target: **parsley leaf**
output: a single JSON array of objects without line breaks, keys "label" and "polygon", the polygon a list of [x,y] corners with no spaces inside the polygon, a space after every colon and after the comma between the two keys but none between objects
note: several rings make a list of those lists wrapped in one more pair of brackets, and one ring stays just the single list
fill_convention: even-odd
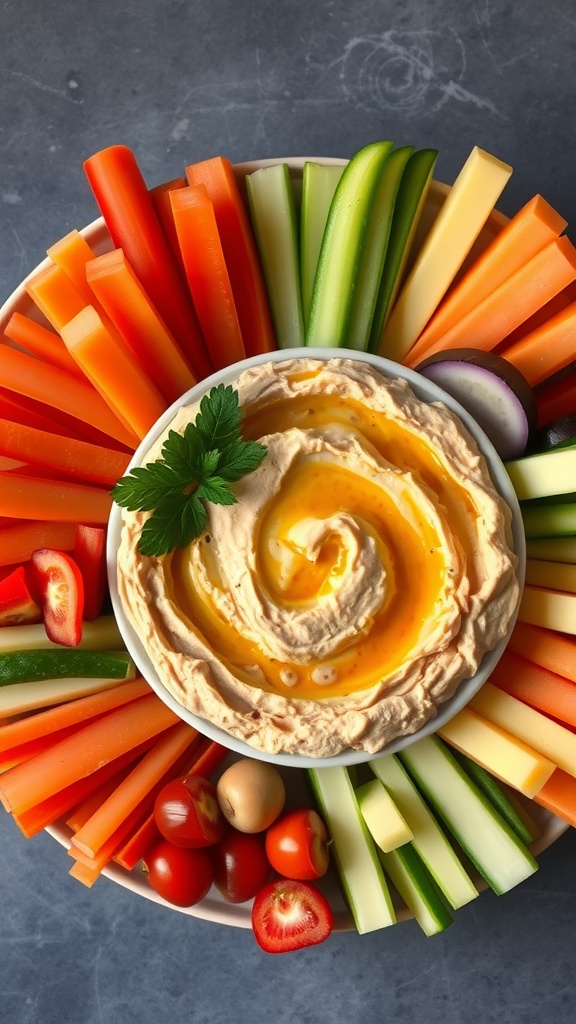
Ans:
[{"label": "parsley leaf", "polygon": [[230,386],[221,384],[202,398],[195,422],[187,425],[182,435],[171,429],[163,443],[160,460],[133,469],[112,489],[112,496],[116,503],[131,511],[150,511],[150,515],[145,521],[138,544],[139,553],[150,556],[162,556],[177,548],[186,546],[206,529],[207,515],[205,502],[232,506],[238,499],[230,485],[257,468],[267,453],[265,445],[243,439],[241,433],[242,413],[239,407],[237,392]]}]

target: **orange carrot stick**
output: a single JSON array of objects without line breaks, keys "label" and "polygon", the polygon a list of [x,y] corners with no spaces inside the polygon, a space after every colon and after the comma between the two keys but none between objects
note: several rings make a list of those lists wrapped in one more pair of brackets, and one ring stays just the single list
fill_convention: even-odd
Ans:
[{"label": "orange carrot stick", "polygon": [[529,661],[507,649],[491,676],[490,681],[510,695],[567,725],[576,727],[576,684],[569,680]]},{"label": "orange carrot stick", "polygon": [[551,242],[472,309],[439,338],[429,345],[420,344],[418,340],[404,360],[407,365],[414,367],[423,359],[437,352],[462,347],[475,348],[486,351],[493,349],[555,295],[576,278],[576,249],[565,236]]},{"label": "orange carrot stick", "polygon": [[75,315],[86,304],[81,294],[63,270],[55,264],[51,264],[41,270],[25,285],[27,293],[54,329],[59,332],[62,326]]},{"label": "orange carrot stick", "polygon": [[60,474],[112,487],[125,472],[130,459],[128,454],[94,445],[84,441],[63,437],[4,419],[0,419],[0,456],[19,459],[28,464],[53,470],[55,476]]},{"label": "orange carrot stick", "polygon": [[12,520],[13,525],[5,527],[0,531],[0,566],[6,566],[15,563],[22,563],[29,560],[33,551],[39,548],[45,547],[65,551],[70,551],[74,548],[75,532],[75,523],[56,521],[34,521],[18,523]]},{"label": "orange carrot stick", "polygon": [[11,815],[26,837],[30,838],[61,818],[77,804],[85,799],[108,779],[120,779],[124,769],[138,759],[151,745],[153,741],[149,740],[144,744],[124,754],[98,769],[90,775],[71,784],[52,796],[21,813]]},{"label": "orange carrot stick", "polygon": [[65,274],[82,297],[84,306],[93,303],[94,299],[86,279],[86,265],[94,258],[95,254],[87,241],[78,230],[74,229],[47,249],[47,253],[49,257]]},{"label": "orange carrot stick", "polygon": [[195,185],[174,191],[170,195],[176,230],[190,289],[204,338],[214,367],[218,369],[244,358],[246,354],[232,289],[215,217],[214,209],[205,185]]},{"label": "orange carrot stick", "polygon": [[123,341],[108,330],[94,307],[87,306],[62,328],[62,337],[68,349],[113,411],[126,423],[140,440],[167,408],[168,404],[157,388],[143,370]]},{"label": "orange carrot stick", "polygon": [[551,629],[521,622],[517,622],[510,638],[508,646],[508,650],[552,672],[576,683],[576,640]]},{"label": "orange carrot stick", "polygon": [[549,424],[558,419],[576,412],[576,373],[573,371],[546,383],[535,391],[535,398],[537,414],[537,424],[539,428]]},{"label": "orange carrot stick", "polygon": [[246,352],[249,356],[273,350],[277,348],[268,299],[258,252],[246,207],[231,162],[220,156],[190,165],[186,168],[186,176],[190,185],[204,184],[206,188],[213,207]]},{"label": "orange carrot stick", "polygon": [[518,368],[532,386],[539,384],[576,360],[576,302],[574,302],[528,334],[517,341],[513,345],[504,347],[501,353],[507,360]]},{"label": "orange carrot stick", "polygon": [[11,340],[44,361],[53,364],[78,377],[82,373],[67,351],[58,334],[19,312],[15,312],[9,320],[4,330],[5,335]]},{"label": "orange carrot stick", "polygon": [[0,386],[60,410],[112,437],[134,450],[136,440],[133,434],[120,422],[102,398],[88,382],[81,381],[59,368],[40,363],[37,359],[0,344]]},{"label": "orange carrot stick", "polygon": [[142,368],[170,403],[194,386],[196,380],[176,343],[126,259],[122,250],[115,250],[95,258],[86,266],[87,279],[91,289]]},{"label": "orange carrot stick", "polygon": [[165,732],[151,749],[109,797],[79,830],[72,840],[73,846],[91,857],[95,857],[104,844],[127,817],[129,813],[141,803],[172,766],[188,749],[197,736],[197,732],[185,723],[181,722]]},{"label": "orange carrot stick", "polygon": [[534,797],[534,801],[573,826],[576,826],[576,779],[560,768],[556,768],[548,780],[541,789]]},{"label": "orange carrot stick", "polygon": [[113,242],[113,247],[122,249],[153,303],[187,357],[197,379],[207,376],[212,370],[198,326],[196,315],[168,241],[156,214],[153,203],[134,154],[126,146],[114,145],[93,154],[84,164],[85,172]]},{"label": "orange carrot stick", "polygon": [[19,814],[81,778],[85,777],[103,765],[165,730],[178,722],[178,717],[153,694],[149,694],[112,711],[82,728],[47,752],[8,771],[0,779],[0,798],[7,810]]},{"label": "orange carrot stick", "polygon": [[108,519],[113,501],[108,491],[94,486],[63,480],[54,480],[26,475],[14,472],[3,472],[0,476],[0,515],[17,519],[96,524],[105,524]]},{"label": "orange carrot stick", "polygon": [[542,196],[536,195],[511,219],[477,259],[439,307],[418,339],[417,346],[423,350],[439,340],[456,324],[514,273],[563,231],[568,224],[547,202]]},{"label": "orange carrot stick", "polygon": [[157,216],[169,243],[173,255],[177,263],[183,278],[185,281],[185,272],[176,232],[169,192],[179,188],[185,188],[188,181],[183,177],[179,177],[160,184],[150,189],[150,196]]},{"label": "orange carrot stick", "polygon": [[73,808],[66,820],[66,824],[73,832],[78,832],[102,805],[115,791],[120,784],[124,782],[129,773],[132,769],[132,765],[127,765],[124,769],[105,781],[95,790]]},{"label": "orange carrot stick", "polygon": [[77,727],[88,720],[148,694],[151,690],[148,684],[142,677],[118,685],[114,687],[88,695],[26,717],[0,727],[0,753],[20,744],[51,735],[69,726]]},{"label": "orange carrot stick", "polygon": [[72,733],[76,730],[76,726],[71,725],[59,731],[57,734],[38,737],[27,742],[15,745],[0,752],[0,773],[4,772],[25,761],[50,749],[59,741]]}]

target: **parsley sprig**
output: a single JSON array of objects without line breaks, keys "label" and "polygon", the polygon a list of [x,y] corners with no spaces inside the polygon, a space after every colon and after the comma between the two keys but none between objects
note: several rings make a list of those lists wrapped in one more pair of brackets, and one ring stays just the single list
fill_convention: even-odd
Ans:
[{"label": "parsley sprig", "polygon": [[150,511],[151,515],[145,521],[138,544],[138,552],[148,556],[160,556],[187,545],[206,529],[207,519],[206,502],[230,506],[238,500],[230,485],[258,467],[268,451],[261,443],[243,440],[241,433],[242,412],[239,407],[238,394],[231,386],[220,384],[202,398],[199,412],[194,422],[186,425],[183,435],[171,429],[163,445],[160,459],[141,467],[135,467],[114,486],[112,496],[116,503],[131,511]]}]

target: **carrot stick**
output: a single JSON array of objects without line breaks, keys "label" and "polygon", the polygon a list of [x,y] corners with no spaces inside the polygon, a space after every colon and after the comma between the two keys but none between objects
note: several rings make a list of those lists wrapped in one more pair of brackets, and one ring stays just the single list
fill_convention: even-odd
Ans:
[{"label": "carrot stick", "polygon": [[57,742],[76,731],[77,726],[71,725],[59,731],[57,734],[38,737],[27,742],[15,745],[0,752],[0,773],[4,772],[29,759],[52,748]]},{"label": "carrot stick", "polygon": [[509,347],[504,347],[501,353],[508,361],[518,368],[532,386],[539,384],[573,362],[576,357],[576,301]]},{"label": "carrot stick", "polygon": [[79,312],[85,304],[83,297],[70,279],[62,269],[53,263],[38,272],[25,286],[27,293],[54,329],[59,332],[64,324]]},{"label": "carrot stick", "polygon": [[46,468],[54,471],[55,476],[60,474],[112,487],[125,472],[130,459],[129,455],[113,449],[108,449],[79,440],[60,436],[4,419],[0,419],[0,456],[18,459],[33,466]]},{"label": "carrot stick", "polygon": [[537,414],[537,427],[542,427],[576,411],[576,373],[572,371],[558,379],[551,381],[535,391],[535,398]]},{"label": "carrot stick", "polygon": [[[128,870],[132,870],[136,865],[146,854],[160,834],[155,822],[153,809],[137,829],[119,846],[113,858],[116,863]],[[183,775],[194,774],[208,778],[228,755],[229,751],[217,743],[208,739],[201,739],[195,748],[191,763],[181,770]],[[174,773],[174,777],[181,773],[179,771]]]},{"label": "carrot stick", "polygon": [[122,250],[115,250],[96,258],[87,265],[87,279],[91,289],[142,368],[170,403],[194,386],[196,380],[176,343],[126,259]]},{"label": "carrot stick", "polygon": [[189,185],[205,185],[213,207],[246,352],[249,356],[273,350],[277,348],[268,299],[258,252],[246,207],[231,162],[220,156],[190,165],[185,169]]},{"label": "carrot stick", "polygon": [[217,370],[245,357],[245,349],[225,259],[219,235],[213,206],[205,185],[196,185],[173,191],[170,195],[176,230],[186,272],[187,279],[211,361]]},{"label": "carrot stick", "polygon": [[133,434],[123,426],[104,401],[91,385],[74,377],[56,367],[40,363],[37,359],[0,344],[0,386],[60,410],[114,438],[133,450],[136,440]]},{"label": "carrot stick", "polygon": [[14,746],[48,736],[70,726],[77,727],[88,720],[148,694],[151,690],[148,684],[142,677],[119,685],[111,689],[101,691],[37,713],[0,727],[0,753]]},{"label": "carrot stick", "polygon": [[556,768],[549,779],[534,797],[534,801],[573,826],[576,826],[576,779],[560,768]]},{"label": "carrot stick", "polygon": [[576,727],[576,685],[562,676],[554,674],[547,669],[529,662],[524,658],[510,651],[506,651],[490,677],[491,682],[509,694],[564,724]]},{"label": "carrot stick", "polygon": [[71,551],[74,545],[75,527],[73,523],[58,521],[49,522],[43,521],[20,522],[4,528],[0,532],[0,565],[9,565],[13,563],[21,563],[29,560],[33,551],[39,548],[46,547],[64,551]]},{"label": "carrot stick", "polygon": [[37,834],[49,825],[55,822],[95,791],[108,779],[120,778],[120,773],[148,750],[153,741],[149,741],[129,751],[98,769],[90,775],[71,784],[50,797],[19,814],[12,815],[16,823],[28,839]]},{"label": "carrot stick", "polygon": [[414,368],[422,359],[441,351],[462,347],[474,348],[485,351],[494,349],[512,331],[524,322],[548,301],[576,278],[576,250],[568,238],[562,237],[551,242],[472,309],[439,338],[429,345],[416,343],[404,360],[405,364]]},{"label": "carrot stick", "polygon": [[84,164],[85,172],[112,239],[113,247],[122,249],[154,305],[189,360],[196,379],[201,379],[209,374],[212,368],[204,346],[194,310],[178,267],[170,248],[134,154],[126,146],[114,145],[93,154]]},{"label": "carrot stick", "polygon": [[185,723],[181,722],[166,731],[132,771],[77,832],[72,841],[73,846],[93,858],[104,844],[127,817],[150,793],[153,787],[160,781],[173,765],[190,747],[198,735],[196,731]]},{"label": "carrot stick", "polygon": [[68,851],[68,855],[75,857],[75,865],[70,871],[70,875],[90,886],[94,883],[101,874],[103,870],[111,861],[116,850],[126,837],[142,823],[146,813],[141,807],[136,807],[126,819],[121,824],[98,852],[95,858],[91,858],[75,847],[71,845]]},{"label": "carrot stick", "polygon": [[19,312],[14,312],[4,329],[4,333],[8,338],[39,358],[56,366],[76,376],[82,375],[76,364],[67,351],[59,335]]},{"label": "carrot stick", "polygon": [[128,764],[124,769],[102,783],[95,791],[91,793],[72,808],[69,815],[66,819],[66,824],[73,832],[78,832],[94,814],[125,780],[133,766]]},{"label": "carrot stick", "polygon": [[53,480],[25,475],[14,472],[5,472],[0,475],[0,515],[27,520],[35,519],[44,521],[101,524],[107,523],[113,501],[108,491],[91,485],[62,480]]},{"label": "carrot stick", "polygon": [[536,195],[511,219],[473,264],[443,302],[418,339],[417,346],[424,349],[438,341],[456,324],[514,273],[556,237],[566,228],[567,223],[547,202],[541,195]]},{"label": "carrot stick", "polygon": [[184,280],[185,272],[176,232],[169,193],[178,188],[186,187],[187,182],[185,177],[179,177],[160,184],[150,189],[150,196],[157,216],[169,243],[173,255]]},{"label": "carrot stick", "polygon": [[73,428],[67,428],[56,418],[52,418],[54,411],[41,404],[14,394],[0,387],[0,416],[5,419],[27,425],[62,436],[79,437]]},{"label": "carrot stick", "polygon": [[518,621],[515,626],[509,641],[507,650],[521,656],[529,661],[576,683],[576,640],[553,630],[535,625],[531,625]]},{"label": "carrot stick", "polygon": [[86,265],[96,256],[87,241],[78,230],[74,229],[47,249],[47,253],[49,257],[65,274],[82,297],[84,306],[94,302],[94,298],[88,285],[86,277]]},{"label": "carrot stick", "polygon": [[122,340],[108,330],[94,307],[87,306],[62,328],[62,337],[68,349],[93,383],[102,397],[121,420],[126,423],[141,440],[169,405]]},{"label": "carrot stick", "polygon": [[18,814],[41,802],[78,779],[87,776],[103,765],[178,722],[177,716],[152,693],[129,703],[88,724],[44,754],[12,769],[0,778],[0,798],[7,809]]}]

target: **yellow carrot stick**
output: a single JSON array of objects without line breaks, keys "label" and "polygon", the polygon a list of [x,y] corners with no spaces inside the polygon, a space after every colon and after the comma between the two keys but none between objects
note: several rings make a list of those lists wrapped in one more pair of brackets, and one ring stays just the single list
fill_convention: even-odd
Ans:
[{"label": "yellow carrot stick", "polygon": [[68,349],[105,400],[130,427],[141,440],[168,406],[167,401],[145,373],[126,345],[106,328],[94,306],[87,306],[62,328],[62,337]]}]

